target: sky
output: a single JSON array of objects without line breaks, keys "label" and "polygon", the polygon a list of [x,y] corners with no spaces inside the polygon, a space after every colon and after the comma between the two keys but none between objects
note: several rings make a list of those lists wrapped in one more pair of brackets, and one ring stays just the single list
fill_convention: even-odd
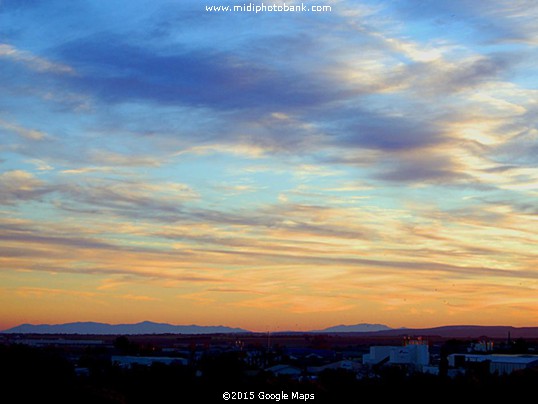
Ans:
[{"label": "sky", "polygon": [[24,323],[106,322],[116,324],[148,320],[178,324],[225,325],[257,331],[312,330],[340,324],[381,323],[393,327],[429,327],[454,324],[533,326],[538,322],[538,23],[538,4],[533,0],[411,0],[405,1],[303,0],[304,6],[331,6],[324,12],[206,12],[206,7],[250,4],[232,0],[74,1],[0,0],[0,330]]}]

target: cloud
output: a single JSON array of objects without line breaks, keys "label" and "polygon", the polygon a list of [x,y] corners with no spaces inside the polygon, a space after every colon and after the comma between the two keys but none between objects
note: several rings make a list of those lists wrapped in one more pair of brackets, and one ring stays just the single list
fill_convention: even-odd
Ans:
[{"label": "cloud", "polygon": [[73,290],[57,289],[37,287],[20,287],[16,289],[16,293],[22,295],[26,297],[35,297],[42,298],[46,296],[60,296],[64,295],[69,296],[74,296],[78,298],[88,298],[95,297],[98,293],[89,292],[78,290]]},{"label": "cloud", "polygon": [[135,179],[125,178],[115,180],[84,176],[73,182],[70,178],[58,177],[47,182],[41,180],[31,173],[23,170],[13,170],[0,174],[0,187],[2,191],[0,198],[0,203],[8,205],[30,201],[38,201],[42,202],[45,195],[54,194],[55,197],[51,205],[66,212],[74,212],[90,214],[117,215],[121,217],[142,218],[163,221],[184,219],[190,217],[183,207],[185,203],[199,198],[199,194],[187,184],[172,182],[150,183]]},{"label": "cloud", "polygon": [[60,63],[56,63],[32,54],[29,52],[20,50],[11,45],[3,43],[0,43],[0,58],[7,59],[19,63],[35,71],[59,74],[74,74],[74,70],[70,66]]},{"label": "cloud", "polygon": [[467,180],[472,181],[470,177],[462,171],[458,165],[450,156],[444,155],[439,152],[429,152],[417,152],[398,156],[395,160],[390,160],[383,166],[378,174],[378,178],[386,181],[423,184],[432,183],[455,183]]},{"label": "cloud", "polygon": [[387,116],[377,116],[372,113],[367,113],[362,120],[352,124],[350,129],[353,133],[337,140],[337,143],[341,146],[368,148],[390,152],[424,148],[443,142],[445,140],[441,131],[432,124],[423,121],[415,122],[411,119],[407,118],[399,118]]},{"label": "cloud", "polygon": [[476,55],[463,59],[439,59],[435,61],[409,64],[402,68],[398,74],[398,78],[405,83],[406,90],[419,92],[421,96],[440,98],[451,94],[473,89],[485,83],[498,80],[502,74],[507,72],[517,62],[520,56],[508,54],[482,55]]},{"label": "cloud", "polygon": [[536,133],[538,133],[538,127],[533,127],[530,124],[527,130],[512,138],[507,140],[507,141],[497,145],[490,149],[491,156],[507,164],[518,164],[522,166],[534,167],[538,161],[538,142],[536,138]]},{"label": "cloud", "polygon": [[6,232],[0,235],[0,240],[12,242],[20,242],[30,244],[36,244],[67,247],[85,249],[96,249],[119,250],[123,249],[122,247],[100,240],[69,236],[44,235],[30,234],[26,232],[19,233],[11,232]]},{"label": "cloud", "polygon": [[179,271],[163,271],[161,267],[155,271],[131,268],[107,267],[89,267],[82,269],[67,265],[62,266],[56,265],[31,264],[27,268],[32,271],[40,271],[52,273],[57,273],[83,275],[87,275],[124,276],[127,281],[131,282],[135,279],[141,279],[157,281],[160,280],[167,280],[192,283],[209,283],[222,284],[227,281],[221,277],[208,275],[208,277],[198,273],[189,274],[176,273]]},{"label": "cloud", "polygon": [[41,131],[33,129],[29,129],[19,125],[9,122],[0,119],[0,126],[6,130],[16,134],[26,139],[33,140],[37,140],[37,141],[46,139],[48,136],[47,134]]},{"label": "cloud", "polygon": [[289,69],[284,70],[254,63],[235,54],[212,50],[191,50],[187,48],[177,48],[173,54],[147,49],[126,43],[119,37],[92,37],[66,44],[59,48],[58,52],[64,60],[76,68],[80,75],[71,78],[67,81],[80,90],[92,94],[105,103],[111,103],[135,101],[146,101],[160,104],[185,105],[200,107],[206,106],[218,110],[261,110],[290,109],[323,103],[335,98],[336,94],[321,78],[315,81],[301,77],[299,73]]},{"label": "cloud", "polygon": [[46,162],[42,160],[36,159],[31,159],[27,161],[34,165],[38,171],[47,171],[54,170],[54,168]]},{"label": "cloud", "polygon": [[[538,216],[538,208],[535,203],[535,195],[530,195],[526,197],[518,193],[519,198],[510,198],[510,194],[505,195],[507,199],[502,199],[502,197],[494,198],[481,198],[480,201],[489,207],[503,207],[508,212],[513,215],[515,214],[525,216],[527,215],[532,216]],[[507,213],[502,214],[497,212],[497,216],[506,216]],[[538,189],[538,183],[535,189]]]},{"label": "cloud", "polygon": [[[231,255],[237,258],[248,258],[259,263],[260,267],[265,260],[276,265],[310,265],[345,268],[356,269],[357,274],[384,269],[390,274],[394,275],[406,270],[418,273],[422,272],[431,274],[438,273],[457,278],[461,277],[466,278],[480,277],[485,276],[532,279],[538,279],[538,275],[535,271],[526,269],[520,270],[515,270],[482,266],[462,266],[432,261],[425,262],[416,260],[412,261],[384,260],[357,258],[349,258],[333,256],[309,256],[272,252],[237,251],[229,250],[205,250],[218,254]],[[412,276],[408,272],[406,276]]]},{"label": "cloud", "polygon": [[58,207],[67,211],[118,215],[123,217],[140,218],[147,218],[166,221],[171,220],[177,220],[185,216],[183,204],[187,201],[197,198],[198,194],[187,185],[178,183],[171,183],[151,184],[140,181],[127,179],[115,181],[96,179],[90,179],[77,184],[69,183],[62,187],[62,192],[66,200],[65,202],[59,201]]},{"label": "cloud", "polygon": [[96,234],[96,228],[72,228],[63,224],[51,223],[45,226],[40,223],[25,222],[9,220],[0,223],[2,245],[2,256],[7,257],[2,263],[2,268],[17,268],[17,270],[40,271],[62,274],[124,276],[126,281],[130,281],[134,278],[191,282],[225,282],[218,274],[196,269],[199,265],[193,260],[194,256],[192,252],[160,246],[142,246],[138,243],[125,242],[121,234],[138,237],[125,231],[117,231],[116,237],[108,237],[102,233]]},{"label": "cloud", "polygon": [[442,28],[443,32],[457,36],[461,33],[471,36],[477,41],[488,43],[496,43],[519,42],[531,44],[535,44],[537,39],[537,30],[534,21],[538,13],[536,3],[531,0],[524,0],[513,2],[506,2],[502,0],[493,0],[486,3],[478,3],[472,0],[456,0],[448,2],[440,2],[433,0],[413,1],[395,4],[395,8],[400,14],[400,18],[406,20],[410,19],[435,26],[437,29]]},{"label": "cloud", "polygon": [[91,149],[88,154],[88,161],[100,168],[107,167],[156,167],[161,165],[164,162],[158,158],[146,155],[136,155],[132,153],[124,154],[99,149]]},{"label": "cloud", "polygon": [[125,294],[120,296],[121,299],[124,299],[138,301],[158,301],[162,299],[160,299],[148,296],[142,295]]},{"label": "cloud", "polygon": [[23,201],[39,200],[48,193],[53,192],[53,189],[44,182],[36,177],[31,173],[21,170],[12,170],[0,174],[0,188],[3,192],[0,192],[0,203],[10,205]]}]

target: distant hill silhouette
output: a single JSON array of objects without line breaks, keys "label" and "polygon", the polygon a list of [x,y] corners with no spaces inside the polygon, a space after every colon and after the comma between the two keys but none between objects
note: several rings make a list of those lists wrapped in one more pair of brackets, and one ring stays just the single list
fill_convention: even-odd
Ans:
[{"label": "distant hill silhouette", "polygon": [[355,332],[368,332],[387,331],[393,329],[383,324],[374,324],[360,323],[362,324],[350,325],[339,325],[323,329],[315,332],[332,333]]},{"label": "distant hill silhouette", "polygon": [[147,321],[134,324],[123,324],[113,325],[104,323],[92,322],[78,322],[54,325],[45,324],[41,325],[23,324],[7,330],[2,333],[47,334],[97,334],[101,335],[132,334],[205,334],[228,333],[244,333],[249,331],[243,329],[220,326],[177,325],[173,325],[165,323],[158,323]]},{"label": "distant hill silhouette", "polygon": [[538,327],[523,327],[501,326],[488,326],[466,325],[456,325],[452,326],[444,326],[431,328],[415,329],[394,329],[369,333],[367,335],[384,336],[437,336],[447,338],[479,338],[483,336],[491,338],[506,338],[510,332],[511,338],[538,338]]},{"label": "distant hill silhouette", "polygon": [[[23,324],[1,332],[3,333],[22,334],[59,334],[114,335],[171,334],[209,334],[232,333],[250,333],[251,331],[239,328],[220,326],[176,325],[146,321],[134,324],[120,324],[114,325],[95,322],[78,322],[54,325],[43,324],[41,325]],[[363,323],[354,325],[338,325],[320,330],[279,332],[279,334],[302,333],[353,334],[359,336],[385,336],[389,337],[402,336],[436,336],[446,338],[478,338],[484,336],[492,338],[506,338],[510,332],[511,338],[538,338],[538,327],[485,326],[467,325],[458,325],[416,329],[404,328],[393,329],[383,324],[369,324]]]}]

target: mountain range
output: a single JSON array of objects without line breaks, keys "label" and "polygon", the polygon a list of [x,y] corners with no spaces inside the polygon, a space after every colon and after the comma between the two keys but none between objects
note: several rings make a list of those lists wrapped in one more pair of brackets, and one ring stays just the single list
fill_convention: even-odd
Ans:
[{"label": "mountain range", "polygon": [[147,321],[134,324],[121,324],[113,325],[104,323],[92,322],[78,322],[54,325],[43,324],[39,325],[23,324],[7,330],[2,333],[41,334],[86,334],[90,335],[143,334],[206,334],[229,333],[246,333],[250,331],[244,329],[221,326],[176,325],[164,323],[158,323]]},{"label": "mountain range", "polygon": [[372,335],[381,336],[387,336],[387,337],[403,335],[410,336],[436,336],[446,338],[479,338],[483,337],[494,338],[538,338],[538,327],[523,327],[501,326],[488,326],[466,325],[453,325],[451,326],[443,326],[431,328],[411,329],[394,329],[376,332]]},{"label": "mountain range", "polygon": [[[94,322],[80,322],[52,325],[44,324],[38,325],[24,324],[2,331],[2,333],[21,334],[64,334],[109,335],[162,334],[211,334],[234,333],[250,333],[251,331],[245,329],[222,326],[177,325],[145,321],[134,324],[110,324]],[[338,325],[320,330],[304,331],[300,333],[329,333],[338,334],[342,333],[369,336],[387,337],[404,336],[437,336],[447,338],[478,338],[485,336],[492,338],[538,338],[538,327],[485,326],[467,325],[460,325],[413,329],[407,328],[394,329],[382,324],[370,324],[363,323],[354,325]],[[286,332],[279,332],[280,335]]]},{"label": "mountain range", "polygon": [[331,327],[326,328],[321,330],[317,330],[316,332],[327,333],[334,333],[355,332],[362,332],[360,333],[369,332],[373,332],[393,330],[393,329],[385,325],[381,324],[374,324],[360,323],[362,324],[350,325],[339,325]]},{"label": "mountain range", "polygon": [[[3,333],[38,334],[90,334],[94,335],[137,334],[205,334],[228,333],[248,333],[252,331],[239,328],[233,328],[222,326],[175,325],[164,323],[158,323],[147,321],[134,324],[121,324],[113,325],[104,323],[92,322],[78,322],[52,325],[46,324],[35,325],[29,324],[23,324],[3,331]],[[307,331],[307,332],[326,333],[365,333],[394,330],[386,325],[378,324],[370,324],[362,323],[354,325],[339,325],[320,330]]]}]

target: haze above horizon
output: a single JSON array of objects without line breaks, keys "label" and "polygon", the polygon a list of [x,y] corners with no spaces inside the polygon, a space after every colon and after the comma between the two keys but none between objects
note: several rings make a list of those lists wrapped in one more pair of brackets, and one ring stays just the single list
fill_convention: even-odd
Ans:
[{"label": "haze above horizon", "polygon": [[332,12],[206,13],[209,0],[106,1],[0,1],[0,323],[1,330],[25,323],[66,323],[87,319],[109,323],[135,323],[146,319],[175,324],[218,324],[263,331],[318,329],[337,324],[377,323],[394,327],[426,328],[449,324],[532,326],[537,323],[538,257],[538,79],[538,4],[533,1],[346,1],[318,0],[318,4],[331,5]]}]

